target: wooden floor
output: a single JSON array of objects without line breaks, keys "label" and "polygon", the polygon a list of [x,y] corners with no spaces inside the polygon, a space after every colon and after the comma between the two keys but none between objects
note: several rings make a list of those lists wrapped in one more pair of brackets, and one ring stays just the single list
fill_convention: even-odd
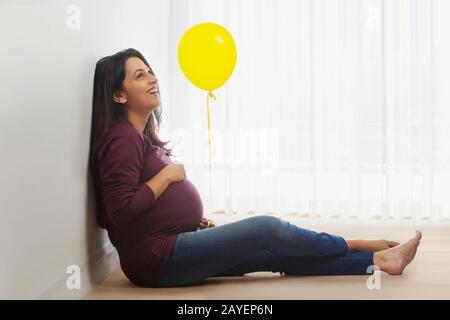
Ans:
[{"label": "wooden floor", "polygon": [[[102,283],[89,294],[85,299],[225,299],[380,299],[450,299],[450,222],[413,221],[409,220],[395,221],[366,221],[330,219],[326,220],[301,218],[284,217],[282,218],[300,226],[341,235],[347,238],[388,239],[403,241],[412,235],[415,229],[423,230],[423,237],[416,258],[402,276],[390,276],[381,272],[380,289],[369,290],[367,286],[368,276],[283,276],[277,273],[265,272],[257,272],[238,277],[212,277],[195,286],[172,288],[141,288],[130,283],[119,267]],[[216,214],[207,216],[219,224],[248,217],[244,216],[237,217]]]}]

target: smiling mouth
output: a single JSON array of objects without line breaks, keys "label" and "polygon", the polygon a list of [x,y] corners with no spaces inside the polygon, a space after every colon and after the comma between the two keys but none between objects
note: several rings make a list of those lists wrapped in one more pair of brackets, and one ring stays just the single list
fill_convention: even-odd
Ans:
[{"label": "smiling mouth", "polygon": [[153,88],[147,91],[147,93],[152,94],[159,94],[159,90],[156,90],[155,92],[156,87]]}]

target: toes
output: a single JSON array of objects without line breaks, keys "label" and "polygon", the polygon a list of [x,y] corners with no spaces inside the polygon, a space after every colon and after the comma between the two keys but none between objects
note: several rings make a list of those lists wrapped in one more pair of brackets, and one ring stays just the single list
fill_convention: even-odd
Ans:
[{"label": "toes", "polygon": [[389,248],[390,247],[394,247],[399,245],[401,243],[394,241],[388,241]]},{"label": "toes", "polygon": [[416,237],[420,240],[422,237],[422,232],[418,230],[416,230]]}]

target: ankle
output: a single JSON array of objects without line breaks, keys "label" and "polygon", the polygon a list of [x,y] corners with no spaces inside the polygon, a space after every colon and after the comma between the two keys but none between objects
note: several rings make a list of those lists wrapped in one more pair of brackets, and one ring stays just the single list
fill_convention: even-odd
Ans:
[{"label": "ankle", "polygon": [[361,247],[361,240],[345,240],[350,251],[356,251],[360,249]]},{"label": "ankle", "polygon": [[383,252],[374,252],[373,257],[373,261],[374,265],[378,266],[381,269],[384,264],[385,260],[385,257]]}]

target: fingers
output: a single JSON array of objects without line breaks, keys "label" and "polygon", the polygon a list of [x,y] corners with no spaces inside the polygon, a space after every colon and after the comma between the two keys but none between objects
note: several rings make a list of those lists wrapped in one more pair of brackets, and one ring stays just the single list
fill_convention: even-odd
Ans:
[{"label": "fingers", "polygon": [[200,226],[202,229],[205,228],[215,227],[216,226],[214,222],[211,220],[203,217],[203,218],[201,219]]},{"label": "fingers", "polygon": [[207,226],[210,227],[214,227],[215,225],[215,224],[212,220],[208,219],[206,219]]}]

